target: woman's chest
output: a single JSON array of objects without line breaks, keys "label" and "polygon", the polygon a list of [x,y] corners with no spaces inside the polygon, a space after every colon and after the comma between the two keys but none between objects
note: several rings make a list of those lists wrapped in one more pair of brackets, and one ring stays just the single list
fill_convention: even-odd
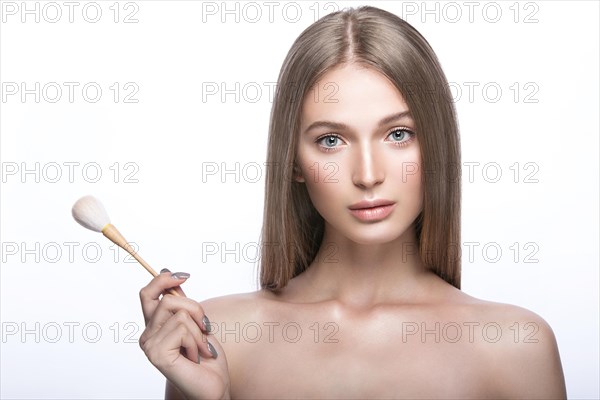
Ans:
[{"label": "woman's chest", "polygon": [[231,392],[233,398],[463,398],[483,398],[491,396],[489,370],[485,368],[486,362],[476,342],[470,342],[467,337],[457,340],[456,331],[450,337],[450,331],[436,333],[434,324],[424,335],[420,332],[415,333],[415,324],[406,324],[400,332],[395,327],[382,325],[376,322],[366,326],[354,321],[347,321],[343,326],[333,321],[299,321],[287,322],[257,323],[240,327],[239,342],[224,343],[231,375]]}]

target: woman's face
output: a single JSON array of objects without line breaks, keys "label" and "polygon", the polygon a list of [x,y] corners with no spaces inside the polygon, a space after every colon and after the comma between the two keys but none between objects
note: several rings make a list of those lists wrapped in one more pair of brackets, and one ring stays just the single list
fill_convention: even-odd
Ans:
[{"label": "woman's face", "polygon": [[407,231],[422,209],[421,164],[419,143],[415,134],[415,126],[402,95],[386,77],[377,71],[352,64],[340,66],[328,72],[307,95],[303,102],[297,156],[297,163],[301,171],[296,179],[304,183],[315,208],[325,220],[327,231],[333,230],[353,241],[362,244],[386,243],[394,240]]}]

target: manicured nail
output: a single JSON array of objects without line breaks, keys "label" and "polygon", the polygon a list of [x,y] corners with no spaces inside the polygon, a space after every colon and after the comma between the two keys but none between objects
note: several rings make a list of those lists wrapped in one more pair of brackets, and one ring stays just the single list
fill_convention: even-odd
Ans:
[{"label": "manicured nail", "polygon": [[202,320],[205,327],[205,329],[209,334],[212,330],[212,326],[211,328],[210,322],[207,316],[205,314]]},{"label": "manicured nail", "polygon": [[217,351],[216,350],[213,345],[209,342],[207,342],[208,346],[208,348],[213,357],[214,358],[216,359],[218,355]]},{"label": "manicured nail", "polygon": [[166,272],[170,272],[170,270],[166,268],[163,268],[160,272],[161,274]]},{"label": "manicured nail", "polygon": [[190,275],[189,273],[181,272],[174,272],[176,273],[172,273],[172,275],[171,275],[173,279],[187,279],[191,276]]}]

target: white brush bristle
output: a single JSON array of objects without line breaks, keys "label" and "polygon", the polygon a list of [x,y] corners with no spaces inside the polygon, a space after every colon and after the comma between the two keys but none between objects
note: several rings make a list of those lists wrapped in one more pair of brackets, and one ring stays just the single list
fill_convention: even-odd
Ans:
[{"label": "white brush bristle", "polygon": [[87,228],[99,232],[107,225],[111,222],[106,211],[101,202],[92,196],[85,196],[76,201],[72,208],[72,214],[74,218],[78,223]]}]

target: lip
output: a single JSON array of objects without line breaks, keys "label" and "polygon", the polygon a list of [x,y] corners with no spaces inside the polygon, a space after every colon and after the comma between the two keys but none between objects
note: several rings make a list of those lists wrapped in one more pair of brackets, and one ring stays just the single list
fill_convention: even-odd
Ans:
[{"label": "lip", "polygon": [[378,207],[391,205],[396,203],[393,201],[382,199],[377,199],[375,200],[365,200],[349,206],[349,209],[354,210],[355,210]]},{"label": "lip", "polygon": [[379,221],[384,219],[389,216],[395,207],[395,202],[387,200],[376,200],[372,201],[362,201],[349,207],[350,213],[359,220],[367,222]]}]

